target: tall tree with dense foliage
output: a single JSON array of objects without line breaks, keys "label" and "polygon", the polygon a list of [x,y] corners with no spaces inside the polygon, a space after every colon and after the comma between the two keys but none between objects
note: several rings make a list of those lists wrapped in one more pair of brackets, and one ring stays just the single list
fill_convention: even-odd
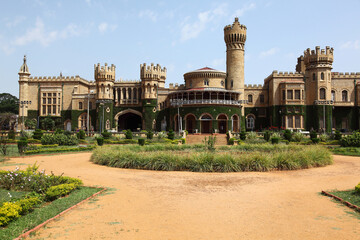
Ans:
[{"label": "tall tree with dense foliage", "polygon": [[18,114],[19,110],[19,107],[18,98],[8,93],[0,93],[0,113],[11,113]]}]

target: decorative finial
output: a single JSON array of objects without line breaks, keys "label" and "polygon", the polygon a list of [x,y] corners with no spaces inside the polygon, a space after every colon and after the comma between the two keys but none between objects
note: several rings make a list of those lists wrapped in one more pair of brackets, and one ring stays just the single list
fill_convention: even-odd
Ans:
[{"label": "decorative finial", "polygon": [[60,72],[60,78],[62,78],[62,72]]},{"label": "decorative finial", "polygon": [[26,55],[24,55],[24,59],[23,60],[25,65],[26,63]]},{"label": "decorative finial", "polygon": [[238,22],[239,18],[238,20],[238,17],[235,17],[235,22]]}]

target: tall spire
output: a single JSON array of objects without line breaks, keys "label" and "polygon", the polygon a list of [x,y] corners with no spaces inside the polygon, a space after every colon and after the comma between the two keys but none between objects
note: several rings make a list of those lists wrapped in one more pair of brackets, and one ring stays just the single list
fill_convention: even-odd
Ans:
[{"label": "tall spire", "polygon": [[27,58],[26,60],[26,55],[24,55],[23,62],[23,63],[20,69],[19,74],[26,74],[30,75],[30,73],[27,65],[26,62]]}]

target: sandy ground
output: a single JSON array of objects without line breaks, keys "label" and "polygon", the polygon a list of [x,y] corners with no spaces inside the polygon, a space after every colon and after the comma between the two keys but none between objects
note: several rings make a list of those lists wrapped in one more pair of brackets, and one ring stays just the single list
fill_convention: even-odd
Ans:
[{"label": "sandy ground", "polygon": [[[30,239],[287,239],[360,239],[360,215],[320,194],[320,190],[342,189],[352,189],[360,180],[360,158],[334,156],[334,165],[306,170],[281,172],[215,173],[165,172],[119,169],[96,165],[88,161],[92,153],[80,153],[52,156],[40,156],[11,159],[15,163],[33,164],[36,160],[41,169],[82,179],[87,186],[103,186],[113,189],[107,193],[76,208],[39,231]],[[16,165],[1,168],[4,169],[14,169]],[[18,165],[24,169],[27,165]]]}]

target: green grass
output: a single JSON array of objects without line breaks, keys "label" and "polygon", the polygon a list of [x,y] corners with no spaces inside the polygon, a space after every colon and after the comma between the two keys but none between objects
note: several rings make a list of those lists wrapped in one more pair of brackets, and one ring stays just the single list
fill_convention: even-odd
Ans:
[{"label": "green grass", "polygon": [[360,148],[358,147],[331,147],[333,148],[329,148],[332,153],[338,155],[356,156],[360,156]]},{"label": "green grass", "polygon": [[[11,190],[0,189],[0,207],[4,201],[5,202],[10,201],[14,199],[18,199],[23,197],[25,196],[27,192],[9,191]],[[10,196],[11,194],[11,198]]]},{"label": "green grass", "polygon": [[341,198],[346,201],[350,202],[350,203],[359,207],[360,207],[360,194],[356,192],[354,191],[356,190],[347,190],[343,191],[331,191],[330,193],[336,196]]},{"label": "green grass", "polygon": [[67,197],[58,199],[54,201],[49,204],[45,204],[39,208],[34,209],[32,212],[27,214],[12,222],[6,227],[0,229],[0,239],[5,240],[9,239],[13,239],[17,237],[21,234],[31,229],[49,219],[55,216],[61,212],[83,200],[87,198],[100,190],[95,188],[85,187],[80,187],[79,189],[74,191]]},{"label": "green grass", "polygon": [[154,170],[173,171],[215,172],[265,171],[276,170],[293,170],[314,167],[318,167],[332,164],[332,157],[330,152],[325,147],[319,146],[301,146],[262,144],[246,144],[238,146],[224,146],[215,151],[206,151],[204,145],[193,146],[185,145],[146,146],[105,146],[97,148],[93,153],[91,157],[91,161],[97,164],[113,167]]}]

